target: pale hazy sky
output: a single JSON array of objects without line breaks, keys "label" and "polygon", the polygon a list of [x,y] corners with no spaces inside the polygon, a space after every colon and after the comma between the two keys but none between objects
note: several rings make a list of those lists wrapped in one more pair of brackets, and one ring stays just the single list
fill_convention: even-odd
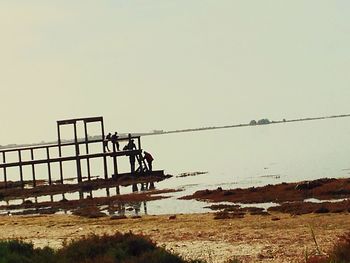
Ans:
[{"label": "pale hazy sky", "polygon": [[216,0],[141,1],[123,0],[98,1],[78,0],[40,1],[0,0],[0,61],[1,113],[0,144],[37,142],[56,138],[56,120],[60,119],[89,116],[104,116],[107,130],[139,132],[155,129],[177,129],[239,123],[261,118],[275,119],[350,113],[350,0],[293,0],[287,1],[273,0]]}]

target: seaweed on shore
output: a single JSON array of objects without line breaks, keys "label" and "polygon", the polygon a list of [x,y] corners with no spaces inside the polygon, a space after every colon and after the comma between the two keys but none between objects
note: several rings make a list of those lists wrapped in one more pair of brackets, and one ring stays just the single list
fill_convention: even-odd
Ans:
[{"label": "seaweed on shore", "polygon": [[[215,190],[209,190],[207,189],[198,191],[191,195],[179,198],[187,200],[194,199],[209,202],[227,202],[249,204],[253,204],[266,203],[270,202],[280,204],[279,206],[270,207],[267,211],[276,211],[285,213],[296,214],[319,213],[329,213],[350,212],[350,201],[329,202],[328,200],[339,200],[350,197],[350,179],[346,178],[337,179],[331,178],[324,178],[311,181],[307,181],[291,183],[284,183],[273,185],[270,184],[262,187],[252,187],[244,189],[238,188],[225,190],[220,187]],[[215,210],[222,209],[229,209],[223,205],[216,205],[209,207]],[[317,199],[321,201],[316,203],[304,201],[311,198]],[[259,214],[261,212],[255,211]]]}]

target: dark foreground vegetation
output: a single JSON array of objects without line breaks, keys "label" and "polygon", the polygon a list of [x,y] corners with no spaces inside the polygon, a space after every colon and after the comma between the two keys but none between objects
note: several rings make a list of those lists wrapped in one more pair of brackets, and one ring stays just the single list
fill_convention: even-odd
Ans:
[{"label": "dark foreground vegetation", "polygon": [[[141,235],[135,235],[131,233],[125,234],[118,233],[111,236],[106,235],[102,236],[90,235],[79,240],[64,244],[62,249],[54,250],[48,247],[42,248],[34,248],[32,244],[17,240],[0,241],[0,263],[91,263],[95,262],[102,263],[207,263],[202,260],[186,260],[177,255],[173,254],[158,246],[148,238]],[[308,255],[306,251],[304,263],[345,263],[350,262],[350,232],[340,237],[333,248],[327,255],[321,252],[315,239],[316,246],[318,251],[317,255]],[[225,262],[228,263],[241,263],[236,259],[232,259]]]},{"label": "dark foreground vegetation", "polygon": [[[332,251],[327,255],[321,255],[321,253],[317,247],[317,251],[318,250],[320,255],[308,256],[306,254],[306,263],[346,263],[350,262],[350,233],[347,233],[341,237],[340,238],[334,245]],[[315,241],[315,242],[317,246],[317,242]]]},{"label": "dark foreground vegetation", "polygon": [[42,249],[38,248],[33,248],[32,244],[22,242],[18,240],[4,241],[0,243],[0,263],[59,263],[88,263],[92,262],[107,263],[122,262],[128,263],[165,262],[174,263],[186,262],[178,256],[167,252],[165,249],[158,247],[151,241],[145,237],[131,234],[118,234],[111,236],[91,236],[66,244],[60,250],[56,250],[46,247]]},{"label": "dark foreground vegetation", "polygon": [[[177,255],[173,254],[158,246],[153,242],[144,236],[136,235],[130,233],[124,234],[118,233],[112,236],[99,236],[93,235],[70,243],[64,244],[63,248],[58,250],[54,250],[48,247],[42,248],[34,248],[32,244],[23,242],[19,240],[4,241],[0,242],[0,263],[91,263],[95,262],[102,263],[205,263],[204,261],[198,260],[186,260]],[[229,262],[239,262],[234,260]]]}]

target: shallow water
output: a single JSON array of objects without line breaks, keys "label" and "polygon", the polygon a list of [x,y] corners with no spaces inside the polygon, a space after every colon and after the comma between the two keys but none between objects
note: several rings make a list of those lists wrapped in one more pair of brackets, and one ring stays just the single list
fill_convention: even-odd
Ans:
[{"label": "shallow water", "polygon": [[[331,119],[322,121],[291,123],[194,132],[149,136],[142,137],[142,148],[152,153],[154,160],[154,169],[164,169],[167,174],[175,175],[174,177],[156,184],[157,189],[169,188],[183,190],[175,193],[165,194],[170,198],[144,203],[137,213],[160,214],[192,213],[210,211],[205,208],[208,204],[204,202],[179,200],[178,197],[191,194],[197,190],[223,188],[223,189],[240,188],[285,182],[291,182],[328,177],[348,177],[350,172],[350,121],[346,119]],[[119,158],[119,172],[125,172],[129,170],[128,158]],[[102,162],[92,162],[92,175],[102,175]],[[186,172],[198,172],[196,171],[209,172],[200,175],[177,178],[176,175]],[[75,174],[74,163],[65,167],[65,174]],[[131,193],[131,187],[120,187],[120,193]],[[105,190],[94,191],[94,196],[105,196]],[[79,198],[78,194],[70,194],[65,197],[70,200]],[[58,179],[58,169],[53,168],[54,178]],[[46,167],[43,167],[41,179],[46,177]],[[116,191],[111,190],[111,195],[117,194]],[[110,171],[112,167],[109,161]]]},{"label": "shallow water", "polygon": [[186,212],[202,212],[201,208],[208,205],[202,202],[189,202],[175,199],[176,197],[190,194],[198,190],[221,188],[225,189],[236,188],[244,188],[284,182],[291,182],[329,177],[349,177],[350,157],[350,121],[346,119],[335,119],[322,121],[293,123],[196,132],[143,137],[143,147],[154,154],[156,168],[165,168],[166,172],[175,175],[185,172],[208,171],[208,173],[191,177],[177,178],[172,178],[158,184],[158,188],[179,188],[185,191],[174,194],[174,197],[165,201],[153,201],[154,213],[175,213],[182,209]]}]

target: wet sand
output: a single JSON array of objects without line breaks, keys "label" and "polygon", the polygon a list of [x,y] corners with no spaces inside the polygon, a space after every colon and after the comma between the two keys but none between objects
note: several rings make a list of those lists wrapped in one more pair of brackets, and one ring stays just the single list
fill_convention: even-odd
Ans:
[{"label": "wet sand", "polygon": [[327,252],[339,236],[350,229],[350,217],[349,213],[325,214],[311,214],[296,216],[292,216],[288,214],[276,213],[269,215],[246,215],[242,218],[215,220],[212,213],[205,214],[195,214],[177,215],[175,219],[169,219],[169,216],[144,216],[140,218],[132,218],[113,220],[107,217],[91,219],[70,215],[9,216],[2,216],[0,222],[0,239],[7,239],[20,238],[26,241],[33,242],[35,246],[40,247],[48,245],[54,248],[60,247],[64,241],[67,241],[91,234],[111,234],[117,231],[124,232],[142,233],[150,237],[159,245],[163,245],[168,249],[187,258],[202,258],[212,262],[223,262],[229,258],[237,258],[245,262],[302,262],[306,252],[310,254],[315,253],[316,249],[311,233],[311,227],[313,228],[317,241],[322,252]]}]

